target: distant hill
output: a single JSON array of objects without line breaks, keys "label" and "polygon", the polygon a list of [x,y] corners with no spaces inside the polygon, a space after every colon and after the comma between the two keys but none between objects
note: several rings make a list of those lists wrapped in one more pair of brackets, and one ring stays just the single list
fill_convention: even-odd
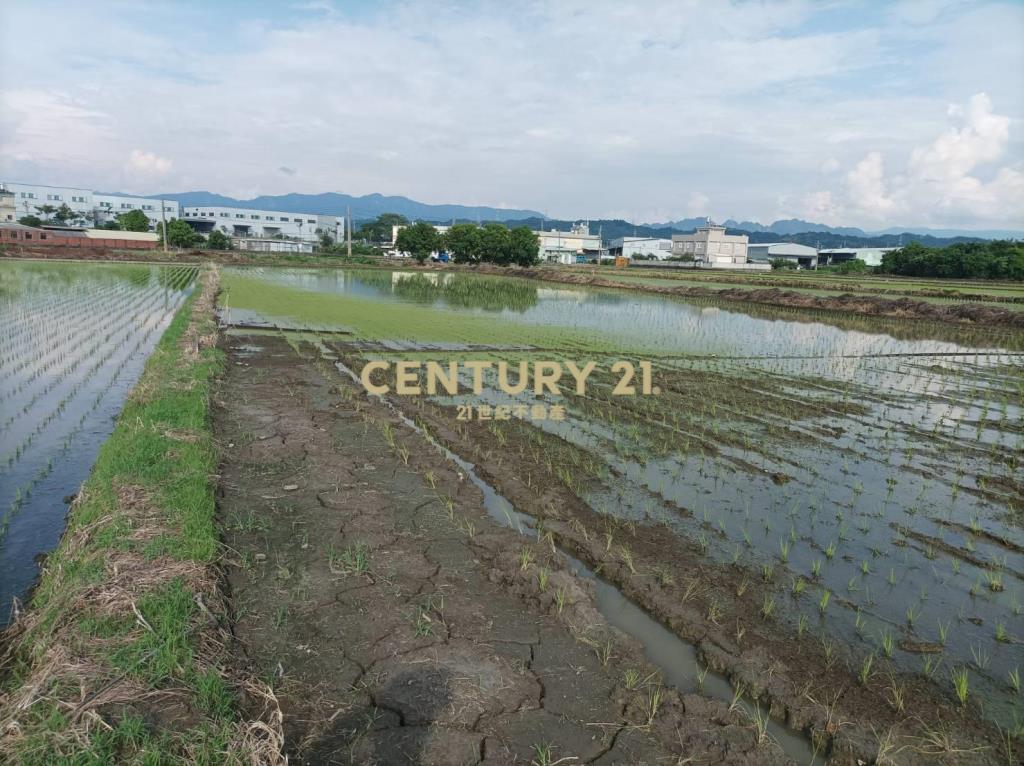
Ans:
[{"label": "distant hill", "polygon": [[[1016,230],[988,230],[934,229],[926,227],[892,227],[882,230],[867,231],[856,227],[834,227],[823,224],[796,219],[778,220],[769,225],[764,225],[757,222],[728,219],[722,224],[730,229],[754,233],[770,233],[784,237],[797,234],[812,233],[833,234],[842,236],[872,239],[893,234],[898,240],[900,235],[911,235],[944,239],[1024,239],[1024,231]],[[689,230],[705,225],[707,217],[696,217],[666,223],[646,224],[657,229],[672,227],[676,229]]]},{"label": "distant hill", "polygon": [[[339,193],[306,194],[294,193],[239,199],[207,191],[147,195],[151,198],[174,200],[185,206],[204,205],[257,208],[342,216],[350,205],[355,222],[372,220],[383,213],[398,213],[412,220],[423,220],[437,223],[489,221],[529,226],[534,229],[556,227],[565,230],[575,221],[546,219],[539,211],[453,204],[427,204],[406,197],[375,194],[356,196]],[[868,231],[855,227],[835,227],[799,219],[778,220],[768,225],[753,221],[728,219],[723,223],[731,232],[748,233],[752,242],[789,241],[820,247],[857,246],[895,246],[912,241],[934,246],[943,246],[954,242],[990,239],[1024,239],[1024,230],[989,230],[933,229],[925,227],[894,227],[877,231]],[[672,233],[690,232],[706,224],[707,217],[701,216],[663,223],[635,224],[619,219],[591,220],[591,232],[600,232],[605,240],[636,234],[642,236],[670,237]]]},{"label": "distant hill", "polygon": [[518,209],[508,209],[483,206],[478,207],[455,204],[429,204],[416,201],[403,196],[388,196],[373,194],[358,197],[339,193],[305,194],[294,193],[241,200],[206,191],[147,195],[154,199],[175,200],[184,206],[213,205],[228,207],[239,207],[343,216],[350,205],[354,221],[372,220],[382,213],[398,213],[412,220],[449,221],[453,218],[500,221],[542,215],[537,211]]}]

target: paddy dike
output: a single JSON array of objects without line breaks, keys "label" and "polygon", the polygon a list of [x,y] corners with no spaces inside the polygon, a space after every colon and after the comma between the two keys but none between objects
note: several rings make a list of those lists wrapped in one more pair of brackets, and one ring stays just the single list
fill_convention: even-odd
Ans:
[{"label": "paddy dike", "polygon": [[576,576],[550,543],[531,540],[491,519],[480,487],[383,404],[367,398],[310,345],[293,345],[277,336],[227,334],[222,339],[228,366],[215,398],[215,428],[222,454],[218,514],[229,556],[226,571],[233,615],[234,652],[272,686],[283,714],[286,749],[294,763],[381,764],[483,764],[550,763],[643,764],[690,762],[773,764],[791,761],[740,706],[664,687],[638,644],[607,623],[596,607],[593,583]]}]

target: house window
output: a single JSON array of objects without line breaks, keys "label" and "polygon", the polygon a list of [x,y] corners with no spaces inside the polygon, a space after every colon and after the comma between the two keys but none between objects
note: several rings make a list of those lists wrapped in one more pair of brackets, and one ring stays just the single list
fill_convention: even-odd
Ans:
[{"label": "house window", "polygon": [[22,192],[21,195],[22,198],[31,199],[35,199],[36,197],[35,193],[29,192]]},{"label": "house window", "polygon": [[244,214],[236,214],[236,216],[235,217],[239,219],[243,219],[245,218]]},{"label": "house window", "polygon": [[49,194],[48,196],[47,194],[47,199],[51,201],[59,201],[61,200],[61,196],[56,194]]},{"label": "house window", "polygon": [[143,205],[142,208],[142,210],[153,210],[153,206],[151,205]]},{"label": "house window", "polygon": [[41,240],[43,240],[47,239],[47,235],[45,234],[41,234],[40,237]]},{"label": "house window", "polygon": [[306,222],[310,224],[314,224],[316,223],[315,219],[307,219],[307,221]]},{"label": "house window", "polygon": [[253,220],[259,220],[260,216],[258,215],[252,215],[249,217]]},{"label": "house window", "polygon": [[267,216],[266,215],[265,220],[269,221],[273,221],[275,217],[271,216]]}]

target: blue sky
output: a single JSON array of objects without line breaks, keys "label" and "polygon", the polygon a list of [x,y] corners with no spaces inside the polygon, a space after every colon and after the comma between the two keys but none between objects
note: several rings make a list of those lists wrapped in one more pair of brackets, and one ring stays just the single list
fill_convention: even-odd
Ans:
[{"label": "blue sky", "polygon": [[403,194],[423,201],[527,207],[558,217],[620,217],[644,223],[700,215],[768,222],[785,216],[874,229],[892,225],[1024,229],[1024,3],[951,0],[892,2],[682,0],[638,3],[567,0],[540,2],[102,2],[7,0],[0,5],[0,178],[145,193],[206,189],[240,197],[292,191]]}]

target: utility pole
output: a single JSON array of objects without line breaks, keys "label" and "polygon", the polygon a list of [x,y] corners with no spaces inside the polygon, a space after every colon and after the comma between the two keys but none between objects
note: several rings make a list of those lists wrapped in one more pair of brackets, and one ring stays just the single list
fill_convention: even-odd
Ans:
[{"label": "utility pole", "polygon": [[352,254],[352,230],[351,207],[347,205],[346,218],[346,229],[347,251],[347,257],[351,258]]},{"label": "utility pole", "polygon": [[168,252],[167,230],[165,202],[161,198],[161,216],[163,235],[163,248],[164,254]]}]

